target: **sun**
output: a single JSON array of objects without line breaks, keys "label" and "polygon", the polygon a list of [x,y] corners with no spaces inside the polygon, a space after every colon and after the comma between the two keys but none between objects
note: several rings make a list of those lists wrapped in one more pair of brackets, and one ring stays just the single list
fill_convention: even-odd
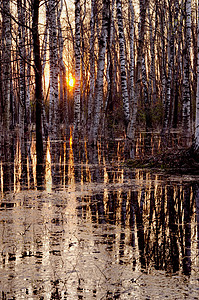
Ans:
[{"label": "sun", "polygon": [[75,78],[71,75],[73,74],[69,73],[68,82],[68,86],[71,88],[73,88],[75,84]]}]

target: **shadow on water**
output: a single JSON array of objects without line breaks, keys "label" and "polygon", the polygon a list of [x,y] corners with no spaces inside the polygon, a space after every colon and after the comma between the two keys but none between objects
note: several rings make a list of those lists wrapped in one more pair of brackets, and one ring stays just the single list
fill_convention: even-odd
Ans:
[{"label": "shadow on water", "polygon": [[48,139],[43,147],[45,151],[44,182],[42,188],[37,186],[35,142],[33,138],[27,145],[26,160],[22,159],[20,138],[14,140],[10,155],[1,154],[0,170],[1,188],[0,211],[0,299],[165,299],[181,299],[191,294],[193,299],[198,299],[199,284],[199,189],[197,176],[178,176],[159,174],[143,169],[128,169],[123,166],[123,142],[119,140],[109,145],[98,144],[96,148],[89,149],[85,140],[74,147],[71,135],[68,140],[54,141]]}]

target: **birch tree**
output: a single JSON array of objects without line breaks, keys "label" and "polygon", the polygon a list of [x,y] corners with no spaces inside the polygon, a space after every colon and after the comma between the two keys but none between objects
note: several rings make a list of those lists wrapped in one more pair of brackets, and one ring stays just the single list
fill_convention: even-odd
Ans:
[{"label": "birch tree", "polygon": [[90,86],[88,104],[88,126],[90,125],[91,121],[91,116],[93,109],[94,92],[95,86],[95,43],[95,18],[96,4],[96,0],[91,0],[91,7],[90,26],[90,49],[89,54],[90,72]]},{"label": "birch tree", "polygon": [[190,142],[191,134],[191,100],[190,79],[190,64],[191,60],[190,60],[191,38],[191,0],[185,0],[185,13],[186,17],[185,34],[185,46],[183,52],[184,50],[184,58],[183,75],[184,73],[183,80],[183,90],[182,109],[182,122],[185,147]]},{"label": "birch tree", "polygon": [[134,19],[135,17],[133,5],[131,0],[129,0],[130,16],[130,120],[129,125],[127,131],[127,137],[128,141],[126,143],[126,151],[128,151],[131,158],[134,158],[134,148],[135,130],[137,113],[138,99],[139,98],[135,96],[134,77],[134,63],[135,65],[134,58],[135,54],[134,53]]},{"label": "birch tree", "polygon": [[[140,11],[140,18],[138,26],[138,41],[137,52],[136,75],[134,91],[134,98],[131,118],[129,124],[127,132],[127,137],[128,141],[126,143],[126,151],[129,152],[131,158],[134,158],[135,136],[135,125],[137,113],[137,108],[138,102],[141,96],[141,83],[144,79],[146,80],[145,58],[144,47],[145,26],[146,16],[146,8],[147,0],[141,0],[139,1]],[[133,21],[134,16],[134,12],[132,10],[132,6],[130,3],[131,13],[131,17]],[[134,27],[134,23],[130,26]],[[132,44],[135,41],[131,41]],[[145,88],[146,86],[146,81],[145,83]],[[133,84],[132,82],[131,80],[131,84]]]},{"label": "birch tree", "polygon": [[[182,48],[182,21],[183,17],[181,13],[180,16],[178,19],[178,27],[176,35],[176,42],[177,46],[175,58],[175,72],[174,77],[175,99],[173,111],[173,128],[177,128],[179,116],[178,113],[178,108],[180,97],[181,78],[182,74],[182,58],[181,54]],[[179,12],[180,10],[180,4],[178,0],[177,5],[175,5],[175,10]]]},{"label": "birch tree", "polygon": [[144,25],[144,34],[143,38],[144,38],[143,44],[143,48],[141,60],[141,71],[142,83],[141,96],[143,99],[144,105],[145,119],[145,123],[146,133],[144,142],[145,146],[145,151],[148,152],[151,148],[151,135],[152,125],[151,108],[150,104],[151,105],[149,97],[149,93],[148,78],[147,74],[146,47],[146,40],[145,36],[146,30],[146,11],[149,4],[148,0],[143,1],[141,0],[140,3],[140,11],[142,12],[140,18],[141,22],[144,22],[143,27]]},{"label": "birch tree", "polygon": [[[145,33],[146,12],[148,0],[140,0],[139,4],[140,6],[140,19],[138,27],[138,34],[139,42],[138,40],[139,46],[138,44],[137,59],[137,67],[136,74],[137,76],[136,91],[137,89],[140,94],[137,95],[141,96],[140,82],[142,82],[144,87],[146,87],[146,82],[143,82],[146,80],[145,75],[146,72],[145,59],[144,47]],[[145,97],[147,97],[146,92],[146,88],[144,91]],[[144,103],[148,100],[146,99],[145,98]]]},{"label": "birch tree", "polygon": [[101,35],[99,41],[98,65],[97,70],[97,77],[95,91],[95,102],[94,109],[95,107],[94,114],[93,129],[91,132],[91,139],[94,144],[96,144],[98,136],[100,122],[101,114],[103,106],[103,102],[104,80],[105,57],[107,44],[108,30],[109,18],[110,0],[103,0],[102,21]]},{"label": "birch tree", "polygon": [[123,106],[123,107],[126,125],[128,126],[129,119],[130,115],[129,100],[127,85],[126,65],[125,52],[125,48],[124,48],[126,43],[125,40],[123,24],[122,9],[122,7],[121,0],[118,0],[116,1],[117,5],[117,14],[118,24],[119,38],[120,58],[121,81],[122,92]]},{"label": "birch tree", "polygon": [[3,108],[3,127],[5,131],[5,135],[9,134],[10,121],[10,117],[11,87],[11,48],[12,44],[11,29],[10,8],[10,0],[4,0],[2,6],[3,4],[3,22],[2,27],[3,25],[2,40],[2,53],[3,71],[2,76]]},{"label": "birch tree", "polygon": [[109,27],[107,41],[107,61],[106,76],[107,92],[105,98],[103,120],[102,118],[103,129],[105,129],[105,125],[114,114],[113,107],[113,99],[114,101],[113,92],[114,87],[113,70],[113,60],[114,54],[113,56],[112,50],[114,49],[113,40],[113,39],[115,35],[115,24],[114,20],[115,6],[115,0],[112,0],[110,12],[109,17]]},{"label": "birch tree", "polygon": [[[166,32],[166,4],[165,0],[164,0],[161,8],[160,15],[160,23],[161,41],[161,52],[162,56],[160,70],[161,68],[161,81],[162,89],[161,87],[162,93],[162,102],[164,111],[165,111],[166,103],[166,86],[167,80],[166,82],[167,77],[166,70]],[[164,128],[164,125],[163,126]]]},{"label": "birch tree", "polygon": [[32,30],[33,44],[34,60],[35,82],[35,88],[36,110],[36,142],[37,164],[36,170],[37,180],[37,184],[38,186],[42,185],[43,181],[43,163],[44,159],[43,152],[43,146],[42,123],[42,103],[43,99],[42,90],[42,69],[40,53],[40,47],[39,30],[38,25],[39,27],[39,6],[40,0],[33,0],[33,2],[32,9],[33,7],[32,16]]},{"label": "birch tree", "polygon": [[19,63],[19,117],[20,137],[21,151],[22,173],[22,177],[23,187],[27,181],[27,138],[29,138],[28,134],[28,130],[26,112],[26,62],[25,64],[26,59],[25,30],[26,19],[25,8],[26,2],[22,1],[23,0],[18,0],[17,2],[18,16],[18,20],[20,20],[20,22],[18,26],[18,35],[19,43],[18,41]]},{"label": "birch tree", "polygon": [[[134,22],[135,16],[134,9],[132,4],[132,0],[129,0],[130,16],[130,102],[129,100],[130,106],[130,111],[133,111],[133,113],[137,112],[137,104],[134,102],[133,102],[135,98],[134,95],[134,54]],[[135,121],[135,116],[133,116],[133,120]]]},{"label": "birch tree", "polygon": [[80,99],[80,95],[81,97],[80,90],[80,83],[81,77],[80,79],[81,59],[81,55],[80,51],[81,43],[81,34],[80,32],[81,28],[81,24],[80,5],[80,0],[75,0],[75,86],[74,105],[74,137],[77,138],[80,133],[80,120],[81,116],[80,111],[80,104],[81,106]]},{"label": "birch tree", "polygon": [[198,2],[198,10],[197,27],[197,85],[196,102],[196,112],[195,129],[195,147],[197,151],[199,148],[199,0]]},{"label": "birch tree", "polygon": [[49,51],[50,73],[50,85],[49,106],[49,128],[53,135],[57,133],[58,119],[58,98],[59,94],[58,89],[58,65],[59,67],[58,60],[58,41],[57,24],[56,19],[57,21],[56,12],[56,2],[52,0],[48,0],[48,9],[47,14],[48,12],[49,30]]},{"label": "birch tree", "polygon": [[18,44],[19,52],[19,121],[22,137],[24,134],[24,127],[25,107],[26,88],[25,81],[25,76],[26,72],[25,67],[25,58],[26,54],[25,43],[25,13],[24,4],[21,0],[17,0],[18,18],[20,21],[20,23],[18,27],[19,45]]},{"label": "birch tree", "polygon": [[60,82],[59,95],[60,109],[64,110],[63,111],[62,119],[65,124],[66,124],[66,120],[68,120],[68,116],[67,103],[67,94],[65,86],[66,74],[66,70],[63,58],[64,43],[62,31],[61,20],[61,16],[63,8],[63,0],[60,1],[60,6],[58,10],[57,17],[58,32],[59,52],[59,80]]},{"label": "birch tree", "polygon": [[1,150],[2,152],[2,160],[7,163],[3,165],[3,175],[4,191],[9,190],[11,182],[11,176],[13,169],[11,172],[11,150],[10,152],[11,145],[10,140],[11,142],[10,128],[11,122],[10,118],[11,116],[10,112],[11,104],[11,79],[12,81],[11,72],[11,51],[12,43],[11,30],[10,7],[10,0],[4,0],[2,6],[2,34],[1,38],[2,48],[2,72],[1,76],[2,82],[2,97],[1,101],[2,105],[2,123],[3,127],[2,146]]},{"label": "birch tree", "polygon": [[178,15],[179,11],[178,4],[178,0],[176,0],[174,4],[175,4],[175,10],[174,21],[173,19],[172,8],[170,4],[169,5],[169,34],[168,43],[169,51],[168,66],[167,87],[165,103],[164,107],[164,111],[163,132],[163,136],[165,133],[165,131],[169,129],[170,122],[171,122],[170,118],[171,110],[171,106],[173,95],[172,91],[173,89],[174,70],[175,50],[175,36],[178,24]]},{"label": "birch tree", "polygon": [[155,51],[156,40],[157,30],[158,16],[157,18],[158,10],[158,5],[157,0],[155,2],[155,28],[153,33],[153,28],[152,19],[153,15],[151,15],[150,10],[148,5],[148,13],[149,25],[150,43],[150,53],[151,59],[150,63],[149,82],[149,96],[152,103],[153,104],[155,104],[157,100],[156,97],[156,79],[155,60]]}]

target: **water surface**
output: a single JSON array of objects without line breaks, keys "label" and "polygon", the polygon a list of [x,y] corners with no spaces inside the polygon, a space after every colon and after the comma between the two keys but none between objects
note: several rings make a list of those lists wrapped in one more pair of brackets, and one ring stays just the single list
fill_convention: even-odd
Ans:
[{"label": "water surface", "polygon": [[0,233],[0,299],[157,299],[199,299],[199,202],[198,177],[190,175],[176,176],[140,169],[128,169],[123,163],[123,144],[118,140],[114,145],[103,147],[99,146],[95,149],[88,149],[86,143],[82,142],[81,147],[74,149],[71,141],[51,142],[46,143],[45,179],[44,184],[39,190],[36,186],[35,165],[35,150],[34,141],[30,145],[31,164],[28,173],[23,177],[23,160],[19,141],[15,146],[13,163],[9,165],[11,172],[8,186],[6,171],[6,163],[1,161]]}]

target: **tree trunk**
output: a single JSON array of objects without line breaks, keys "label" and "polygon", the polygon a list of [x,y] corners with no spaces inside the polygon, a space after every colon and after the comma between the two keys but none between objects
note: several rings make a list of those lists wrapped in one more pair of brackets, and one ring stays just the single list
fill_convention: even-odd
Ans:
[{"label": "tree trunk", "polygon": [[49,132],[51,132],[53,136],[57,135],[58,131],[59,114],[58,109],[58,49],[57,29],[56,18],[56,5],[55,1],[51,0],[49,0],[48,3],[48,10],[49,32],[49,47],[50,75],[50,85],[49,106]]},{"label": "tree trunk", "polygon": [[24,135],[24,127],[25,107],[26,88],[25,83],[25,59],[26,55],[25,42],[25,12],[24,5],[21,0],[17,0],[18,18],[20,21],[20,23],[18,27],[19,45],[19,69],[20,67],[19,74],[19,122],[22,138]]},{"label": "tree trunk", "polygon": [[81,26],[80,4],[80,0],[75,0],[75,85],[74,104],[74,130],[73,134],[75,139],[78,139],[80,134],[80,120],[81,116],[80,111],[80,104],[81,106],[80,100],[80,96],[81,96],[80,92],[81,82],[80,84],[81,77],[80,79],[81,57],[80,49],[81,45],[81,38],[80,34]]},{"label": "tree trunk", "polygon": [[61,117],[61,122],[63,122],[65,126],[68,120],[68,114],[66,102],[66,88],[65,90],[66,84],[66,70],[63,59],[63,48],[64,44],[62,32],[61,21],[61,15],[63,7],[63,0],[61,0],[60,5],[60,7],[57,16],[58,31],[59,51],[59,75],[60,85],[59,94],[60,110],[62,113]]},{"label": "tree trunk", "polygon": [[130,116],[129,99],[127,85],[126,65],[125,51],[125,47],[124,49],[126,43],[124,33],[123,23],[122,8],[121,0],[117,0],[117,17],[118,23],[119,39],[120,59],[121,82],[123,106],[125,121],[125,125],[128,126]]},{"label": "tree trunk", "polygon": [[[160,17],[161,37],[162,58],[161,61],[161,73],[162,97],[163,110],[165,111],[166,103],[166,84],[167,80],[166,71],[166,51],[165,53],[166,45],[165,40],[166,40],[165,36],[166,26],[166,22],[165,17],[166,19],[166,15],[165,0],[161,9]],[[164,125],[163,126],[164,128]]]},{"label": "tree trunk", "polygon": [[125,147],[127,149],[124,151],[128,152],[128,155],[130,155],[130,158],[134,158],[135,152],[134,154],[135,130],[137,113],[138,101],[138,97],[135,96],[134,77],[134,67],[135,69],[134,63],[135,65],[134,58],[134,9],[132,4],[132,0],[129,0],[130,14],[130,104],[130,120],[129,125],[127,131],[127,139]]},{"label": "tree trunk", "polygon": [[21,0],[17,0],[18,18],[21,22],[18,26],[19,46],[19,121],[20,133],[19,137],[21,146],[22,176],[22,186],[28,185],[27,184],[27,141],[29,137],[28,130],[28,126],[26,114],[26,78],[27,80],[26,73],[26,49],[25,40],[26,42],[25,31],[26,18],[25,9],[25,3]]},{"label": "tree trunk", "polygon": [[[113,116],[114,118],[113,103],[113,81],[114,83],[113,74],[113,58],[112,51],[114,46],[113,45],[114,24],[114,18],[115,4],[115,0],[112,0],[112,5],[111,12],[109,16],[109,25],[110,30],[108,30],[107,45],[107,66],[106,73],[107,89],[107,93],[104,105],[104,111],[102,123],[103,123],[103,128],[105,131],[105,127],[106,121],[109,121]],[[112,137],[113,131],[113,130],[111,130],[110,134]],[[109,127],[112,129],[112,126]]]},{"label": "tree trunk", "polygon": [[197,32],[197,86],[196,103],[196,112],[195,129],[195,147],[197,151],[199,148],[199,2],[198,4],[198,9]]},{"label": "tree trunk", "polygon": [[36,171],[37,183],[38,187],[42,185],[43,181],[43,164],[44,160],[43,149],[42,124],[42,103],[43,99],[42,90],[42,70],[40,53],[39,30],[38,31],[39,11],[39,4],[40,0],[33,0],[33,11],[32,24],[33,44],[34,58],[35,80],[35,89],[36,111],[36,146],[37,162]]},{"label": "tree trunk", "polygon": [[182,113],[182,117],[183,137],[183,145],[187,147],[190,143],[191,135],[191,101],[190,80],[190,60],[191,38],[191,0],[187,0],[185,1],[186,9],[186,15],[185,36],[185,47],[183,52],[184,56],[183,79],[183,92]]},{"label": "tree trunk", "polygon": [[[179,19],[178,22],[178,29],[176,35],[176,41],[178,50],[176,52],[176,57],[175,61],[176,67],[175,65],[174,84],[175,94],[175,98],[173,106],[173,118],[172,120],[173,124],[173,128],[177,128],[178,122],[178,107],[180,90],[179,92],[180,84],[181,66],[181,53],[180,55],[181,49],[181,44],[182,30],[181,19]],[[179,12],[179,0],[177,0],[175,3],[175,11],[176,17]]]},{"label": "tree trunk", "polygon": [[91,139],[94,144],[96,144],[98,136],[99,127],[102,109],[103,107],[103,101],[104,79],[105,57],[106,52],[107,40],[108,35],[109,13],[110,5],[110,1],[108,0],[103,0],[102,24],[101,34],[99,42],[98,66],[97,74],[97,78],[95,90],[95,109],[94,114],[93,129],[91,133]]},{"label": "tree trunk", "polygon": [[96,2],[95,0],[91,0],[91,9],[90,28],[90,49],[89,54],[90,72],[90,86],[88,102],[88,127],[91,125],[92,113],[94,109],[93,105],[94,101],[95,80],[95,54],[94,50],[95,42],[95,18]]},{"label": "tree trunk", "polygon": [[10,0],[3,1],[2,26],[2,70],[3,72],[1,76],[2,80],[2,121],[3,127],[2,146],[3,176],[4,192],[11,188],[11,176],[13,169],[11,172],[11,140],[10,127],[11,123],[10,119],[11,115],[10,113],[11,101],[11,49],[12,45],[11,28],[11,20],[9,15],[10,13]]},{"label": "tree trunk", "polygon": [[166,96],[164,110],[163,130],[162,131],[163,137],[168,129],[169,130],[171,123],[170,114],[171,116],[171,105],[173,96],[172,92],[173,88],[173,82],[174,76],[173,72],[174,70],[175,50],[175,37],[178,21],[177,23],[178,11],[174,17],[174,27],[173,24],[173,20],[171,8],[170,6],[169,13],[169,22],[170,26],[169,31],[169,36],[168,40],[169,52],[168,71],[167,86]]},{"label": "tree trunk", "polygon": [[153,34],[152,19],[152,17],[148,6],[148,10],[149,25],[150,37],[150,52],[151,60],[150,64],[149,83],[149,92],[150,102],[153,102],[151,103],[156,104],[156,97],[157,99],[156,92],[156,78],[155,59],[155,49],[157,30],[157,25],[158,21],[157,14],[158,5],[157,0],[156,0],[155,7],[155,29]]},{"label": "tree trunk", "polygon": [[3,69],[2,79],[3,83],[2,82],[3,92],[3,126],[7,135],[9,134],[10,126],[10,115],[11,83],[11,47],[12,43],[11,32],[11,20],[9,15],[10,13],[10,0],[7,0],[3,1],[3,49],[2,53]]}]

